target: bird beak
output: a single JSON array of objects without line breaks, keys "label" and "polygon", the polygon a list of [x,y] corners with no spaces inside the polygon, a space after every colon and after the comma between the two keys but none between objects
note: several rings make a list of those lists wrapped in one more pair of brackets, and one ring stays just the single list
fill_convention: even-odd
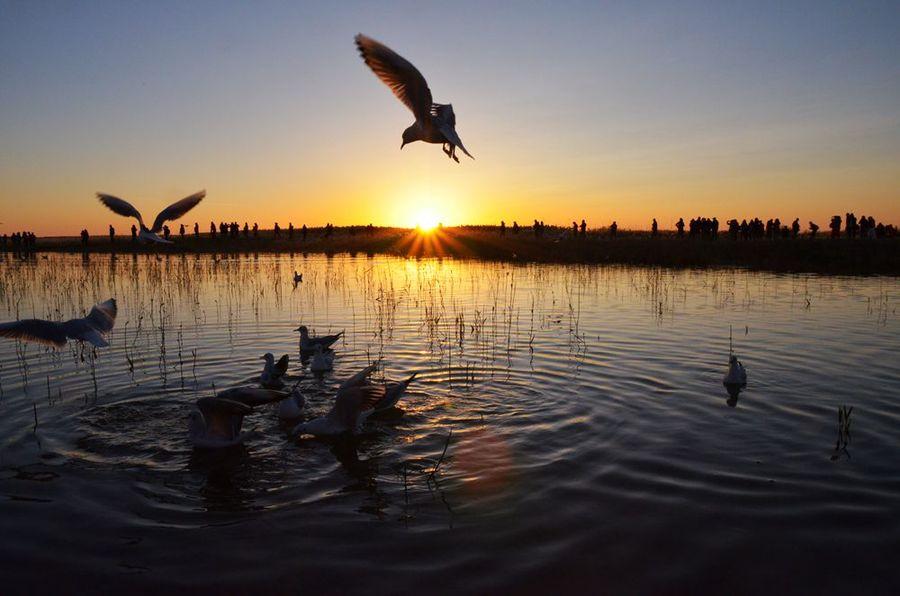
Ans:
[{"label": "bird beak", "polygon": [[294,329],[295,332],[299,332],[300,330],[300,328],[298,328]]},{"label": "bird beak", "polygon": [[402,150],[405,145],[406,144],[408,144],[405,141],[401,143],[400,149]]}]

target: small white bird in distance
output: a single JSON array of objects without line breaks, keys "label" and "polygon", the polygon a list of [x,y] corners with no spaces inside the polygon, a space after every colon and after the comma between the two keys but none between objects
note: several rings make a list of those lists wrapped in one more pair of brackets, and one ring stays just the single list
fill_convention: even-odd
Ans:
[{"label": "small white bird in distance", "polygon": [[162,238],[159,235],[166,221],[174,221],[180,218],[198,204],[206,195],[207,191],[203,190],[178,201],[167,207],[158,214],[151,228],[147,228],[139,211],[128,202],[115,196],[97,192],[98,199],[108,208],[116,214],[127,217],[135,217],[140,225],[139,238],[144,241],[165,244],[173,244],[173,242]]},{"label": "small white bird in distance", "polygon": [[301,274],[296,271],[294,271],[293,278],[293,282],[295,286],[303,281],[303,277],[302,274]]},{"label": "small white bird in distance", "polygon": [[390,409],[396,404],[416,375],[416,372],[403,381],[380,384],[368,383],[367,379],[377,366],[377,361],[343,383],[338,390],[333,407],[326,415],[297,425],[291,433],[296,436],[311,435],[319,437],[340,435],[347,432],[358,433],[370,415]]},{"label": "small white bird in distance", "polygon": [[281,389],[284,385],[282,378],[286,373],[289,365],[289,355],[285,354],[276,362],[272,353],[267,353],[260,358],[265,360],[264,369],[260,376],[260,382],[262,386],[268,389]]},{"label": "small white bird in distance", "polygon": [[105,347],[109,345],[105,337],[113,328],[117,313],[117,307],[116,300],[112,298],[94,306],[86,317],[59,322],[36,319],[29,319],[0,324],[0,336],[37,342],[58,347],[65,346],[68,339],[86,341],[97,347]]},{"label": "small white bird in distance", "polygon": [[242,443],[248,437],[241,430],[244,417],[253,412],[255,407],[286,399],[290,393],[247,387],[240,387],[223,391],[212,397],[203,398],[197,401],[188,418],[188,432],[190,440],[195,447],[203,449],[213,449],[231,447]]},{"label": "small white bird in distance", "polygon": [[389,87],[397,98],[411,110],[415,117],[415,122],[403,131],[401,149],[409,143],[421,140],[428,143],[441,144],[446,155],[459,163],[456,153],[457,146],[468,156],[474,159],[464,146],[455,129],[456,120],[452,105],[433,103],[431,92],[425,79],[415,66],[385,45],[360,33],[355,38],[356,44],[362,58],[379,79]]}]

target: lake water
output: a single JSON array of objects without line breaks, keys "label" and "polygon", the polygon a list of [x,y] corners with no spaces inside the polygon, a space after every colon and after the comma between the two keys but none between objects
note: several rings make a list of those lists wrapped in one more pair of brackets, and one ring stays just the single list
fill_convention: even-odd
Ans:
[{"label": "lake water", "polygon": [[[0,590],[171,590],[299,592],[431,592],[738,593],[897,593],[900,555],[900,281],[896,278],[842,278],[726,271],[674,271],[646,268],[534,265],[297,254],[277,256],[51,256],[23,262],[0,254],[0,318],[69,318],[112,296],[118,299],[119,315],[109,348],[93,351],[72,343],[61,351],[8,340],[0,341]],[[386,379],[420,372],[401,404],[403,415],[369,424],[361,437],[345,441],[292,440],[272,409],[249,416],[244,427],[257,430],[243,449],[220,457],[194,452],[186,436],[186,417],[195,399],[257,379],[265,352],[290,353],[292,379],[305,374],[294,329],[301,323],[321,334],[346,329],[331,374],[301,380],[311,416],[327,411],[339,381],[380,357]],[[722,386],[732,328],[734,349],[748,369],[749,385],[735,403]],[[839,406],[852,406],[851,443],[835,452]],[[290,278],[296,268],[305,278],[295,289]],[[428,477],[447,448],[433,481]]]}]

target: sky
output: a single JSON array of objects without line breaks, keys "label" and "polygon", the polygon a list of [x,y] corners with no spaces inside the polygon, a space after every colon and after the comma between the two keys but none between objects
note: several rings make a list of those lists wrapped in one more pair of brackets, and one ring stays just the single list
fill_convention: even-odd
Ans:
[{"label": "sky", "polygon": [[[541,220],[562,225],[585,218],[591,227],[647,228],[653,216],[667,229],[680,217],[815,219],[823,228],[831,214],[853,211],[900,225],[900,1],[588,2],[270,2],[0,1],[0,234],[27,228],[41,235],[74,235],[83,228],[102,234],[110,222],[123,231],[132,223],[105,210],[94,197],[98,190],[130,200],[150,219],[167,204],[203,188],[208,196],[183,222],[233,220],[285,225],[363,224],[411,226],[430,217],[449,225]],[[476,160],[450,161],[436,144],[414,143],[400,150],[401,133],[414,117],[366,67],[354,49],[353,37],[359,31],[381,41],[414,63],[429,82],[435,101],[454,104],[458,133]]]}]

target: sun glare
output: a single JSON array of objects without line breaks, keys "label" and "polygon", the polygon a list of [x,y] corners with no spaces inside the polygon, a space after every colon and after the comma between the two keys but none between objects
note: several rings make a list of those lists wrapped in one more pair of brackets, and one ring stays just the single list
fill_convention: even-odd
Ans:
[{"label": "sun glare", "polygon": [[423,208],[418,211],[415,218],[415,224],[418,229],[425,232],[431,231],[438,226],[440,220],[435,211],[429,208]]}]

